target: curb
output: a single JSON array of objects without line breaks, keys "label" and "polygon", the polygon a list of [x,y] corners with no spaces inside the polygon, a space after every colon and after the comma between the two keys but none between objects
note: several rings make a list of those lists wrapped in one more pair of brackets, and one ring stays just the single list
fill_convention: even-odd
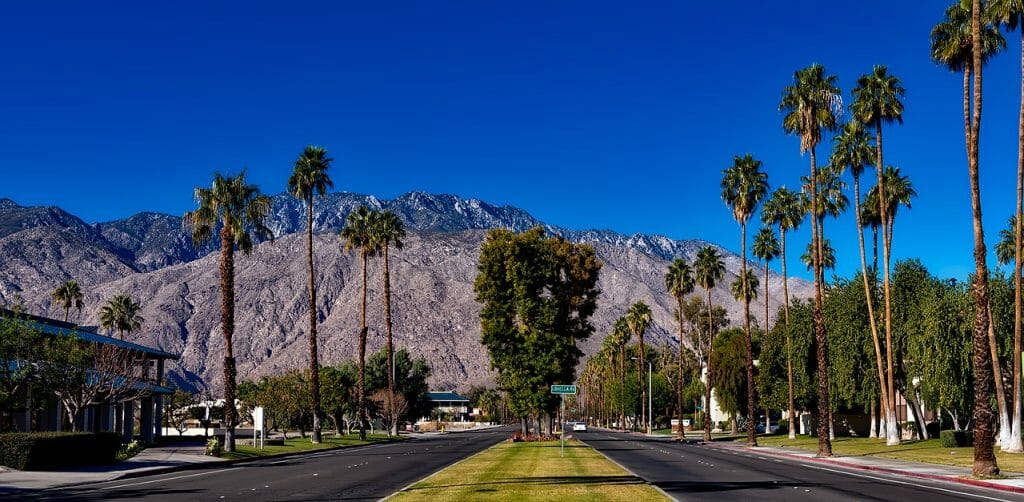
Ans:
[{"label": "curb", "polygon": [[[808,457],[776,451],[752,450],[764,455],[782,457],[818,463],[834,465],[850,469],[869,471],[928,480],[949,482],[1015,493],[1024,493],[1024,487],[1011,486],[989,481],[960,477],[921,473],[874,466],[849,463],[829,458]],[[739,447],[723,446],[710,443],[700,443],[702,444],[722,449],[744,449]]]}]

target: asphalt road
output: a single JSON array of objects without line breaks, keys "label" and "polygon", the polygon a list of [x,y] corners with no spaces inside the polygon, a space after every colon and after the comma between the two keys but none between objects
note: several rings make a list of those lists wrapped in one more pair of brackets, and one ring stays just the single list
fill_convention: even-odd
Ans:
[{"label": "asphalt road", "polygon": [[283,458],[262,460],[232,465],[190,470],[38,492],[25,492],[14,495],[37,500],[145,500],[149,501],[216,500],[243,500],[247,502],[293,500],[313,501],[328,500],[379,500],[444,467],[506,439],[513,429],[507,427],[474,432],[464,432],[424,437],[402,442],[336,450]]},{"label": "asphalt road", "polygon": [[576,433],[577,437],[645,480],[657,486],[678,500],[703,500],[854,501],[876,500],[881,501],[988,501],[1001,500],[1024,501],[1023,495],[948,482],[922,480],[854,469],[846,469],[829,464],[817,464],[757,454],[756,450],[689,444],[594,429],[586,433]]}]

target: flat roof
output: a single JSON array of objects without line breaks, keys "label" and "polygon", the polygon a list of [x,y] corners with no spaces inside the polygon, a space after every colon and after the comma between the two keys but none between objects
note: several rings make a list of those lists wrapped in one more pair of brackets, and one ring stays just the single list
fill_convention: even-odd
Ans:
[{"label": "flat roof", "polygon": [[180,354],[174,354],[150,347],[118,339],[110,336],[102,335],[71,323],[29,314],[19,314],[4,308],[0,308],[0,317],[7,318],[15,318],[23,321],[32,329],[41,333],[53,336],[74,336],[85,341],[115,346],[144,353],[159,359],[180,359]]},{"label": "flat roof", "polygon": [[429,391],[428,393],[431,401],[458,402],[469,402],[469,399],[459,395],[454,392],[440,391]]}]

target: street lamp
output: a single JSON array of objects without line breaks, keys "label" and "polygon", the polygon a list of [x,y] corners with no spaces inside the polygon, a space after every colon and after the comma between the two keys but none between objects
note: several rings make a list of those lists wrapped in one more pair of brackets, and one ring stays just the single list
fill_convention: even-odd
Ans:
[{"label": "street lamp", "polygon": [[[648,390],[647,395],[648,399],[647,408],[648,413],[647,430],[648,435],[653,434],[652,405],[652,379],[653,369],[652,360],[647,360],[649,369],[648,376]],[[638,360],[638,357],[632,357],[631,360]]]}]

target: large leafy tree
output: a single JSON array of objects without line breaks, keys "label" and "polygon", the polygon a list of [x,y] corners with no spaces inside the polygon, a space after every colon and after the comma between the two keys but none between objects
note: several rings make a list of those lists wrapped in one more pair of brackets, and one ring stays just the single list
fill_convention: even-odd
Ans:
[{"label": "large leafy tree", "polygon": [[[685,311],[684,307],[685,297],[693,292],[695,288],[693,269],[685,259],[676,258],[669,266],[665,276],[665,283],[667,291],[673,296],[677,303],[676,313],[679,331],[678,338],[678,385],[680,401],[678,405],[680,414],[682,412],[682,404],[681,397],[684,384],[684,373],[683,369],[684,355]],[[682,427],[679,432],[682,433]]]},{"label": "large leafy tree", "polygon": [[[873,166],[876,160],[876,152],[869,135],[860,121],[853,120],[843,126],[841,133],[834,137],[832,154],[830,160],[831,165],[838,170],[848,169],[854,179],[854,204],[864,292],[872,337],[878,376],[880,380],[881,398],[884,407],[889,403],[884,380],[884,367],[883,358],[871,292],[873,284],[869,284],[869,277],[874,277],[874,269],[870,275],[867,271],[864,232],[865,221],[861,207],[860,177],[866,166]],[[876,437],[874,406],[872,403],[872,421],[869,432],[869,437]],[[877,204],[873,206],[877,214]]]},{"label": "large leafy tree", "polygon": [[[749,298],[753,296],[752,287],[747,283],[746,242],[746,232],[747,222],[755,214],[757,207],[767,194],[768,190],[767,174],[761,171],[762,162],[748,154],[744,156],[735,156],[732,166],[724,170],[721,185],[723,201],[732,209],[734,219],[738,222],[741,228],[741,271],[740,280],[743,291],[744,303],[744,334],[747,348],[746,367],[748,397],[747,410],[755,410],[754,399],[754,373],[750,326]],[[747,420],[748,445],[757,446],[755,425],[756,420]]]},{"label": "large leafy tree", "polygon": [[590,320],[596,308],[599,291],[597,284],[601,263],[590,246],[571,243],[559,237],[545,238],[543,229],[539,227],[518,234],[502,229],[490,231],[482,246],[474,288],[477,301],[481,303],[481,340],[490,357],[492,367],[497,370],[497,383],[509,392],[511,411],[522,418],[524,430],[529,416],[551,415],[559,401],[549,394],[550,385],[574,380],[576,366],[582,353],[576,343],[588,338],[594,330]]},{"label": "large leafy tree", "polygon": [[707,246],[698,251],[694,269],[695,282],[707,291],[707,313],[708,325],[706,362],[704,416],[704,441],[711,441],[710,430],[711,432],[710,404],[713,376],[712,355],[714,344],[714,335],[716,331],[714,321],[714,307],[712,301],[712,290],[724,275],[725,269],[723,260],[719,252],[713,246]]},{"label": "large leafy tree", "polygon": [[80,314],[84,306],[83,299],[83,294],[79,285],[76,280],[68,280],[59,286],[51,293],[51,297],[64,309],[64,321],[68,322],[69,312],[72,307],[76,308]]},{"label": "large leafy tree", "polygon": [[[398,215],[390,211],[383,211],[374,221],[373,238],[376,242],[376,246],[381,252],[383,259],[383,283],[385,323],[387,338],[387,359],[389,363],[393,363],[393,337],[392,330],[390,272],[389,259],[391,247],[401,250],[404,245],[401,239],[406,235],[403,222]],[[389,374],[388,379],[388,390],[395,391],[393,379]]]},{"label": "large leafy tree", "polygon": [[[808,202],[804,193],[790,190],[785,187],[781,187],[773,192],[765,203],[762,209],[762,223],[769,225],[778,225],[780,237],[780,249],[784,298],[784,318],[787,331],[785,336],[786,344],[786,360],[788,379],[788,420],[790,424],[795,424],[795,403],[793,373],[792,346],[791,338],[788,333],[788,327],[790,323],[790,304],[788,290],[786,250],[786,233],[797,229],[802,222],[807,212],[806,207]],[[790,426],[788,433],[790,439],[795,439],[795,427]]]},{"label": "large leafy tree", "polygon": [[333,183],[327,172],[333,159],[327,156],[326,149],[309,144],[295,161],[287,185],[289,193],[304,202],[307,208],[307,272],[309,296],[309,378],[313,426],[311,442],[316,443],[321,442],[321,401],[317,334],[317,311],[313,253],[313,207],[315,195],[324,195],[328,189],[333,188]]},{"label": "large leafy tree", "polygon": [[219,231],[221,249],[220,254],[221,318],[222,331],[225,341],[225,353],[223,366],[225,406],[225,451],[235,451],[235,437],[234,428],[237,424],[237,415],[235,407],[236,369],[233,353],[233,342],[235,314],[234,281],[235,277],[234,254],[236,248],[247,254],[251,253],[255,238],[273,240],[273,235],[264,222],[271,205],[270,198],[260,193],[257,185],[247,184],[244,171],[235,176],[228,178],[216,172],[210,188],[196,187],[195,196],[198,205],[197,209],[185,214],[184,221],[191,229],[193,244],[199,246],[213,239],[215,231]]},{"label": "large leafy tree", "polygon": [[[817,196],[818,174],[816,155],[816,146],[820,143],[823,131],[834,131],[838,126],[838,114],[842,108],[841,93],[835,76],[828,74],[824,67],[817,63],[795,72],[793,84],[785,87],[779,109],[784,113],[783,126],[784,132],[797,135],[800,139],[800,152],[810,152],[810,207],[811,216],[818,215],[818,200]],[[823,302],[821,285],[824,281],[820,249],[823,236],[818,227],[816,218],[812,217],[812,246],[814,250],[814,270],[815,292],[814,311],[818,372],[819,403],[829,403],[828,368],[826,329],[822,312]],[[819,441],[818,456],[832,456],[831,444],[829,440],[828,405],[819,405]]]},{"label": "large leafy tree", "polygon": [[[1015,319],[1014,323],[1013,410],[1012,429],[1008,444],[1004,444],[1004,451],[1015,453],[1024,452],[1021,429],[1022,415],[1021,389],[1022,355],[1022,301],[1021,266],[1022,242],[1024,235],[1018,217],[1014,231],[1014,270],[1015,296],[1014,305]],[[995,20],[1009,31],[1020,28],[1022,52],[1024,49],[1024,0],[990,0],[988,11]],[[1021,100],[1019,113],[1016,214],[1024,214],[1024,52],[1021,54]]]},{"label": "large leafy tree", "polygon": [[944,18],[931,32],[931,58],[951,70],[963,74],[963,101],[965,140],[968,159],[974,244],[975,273],[972,288],[975,312],[972,336],[973,343],[972,360],[974,371],[974,405],[975,439],[973,473],[978,476],[991,476],[999,473],[992,446],[993,420],[989,402],[993,377],[992,360],[987,333],[991,322],[988,305],[989,295],[987,256],[982,219],[979,177],[978,149],[982,103],[982,76],[984,64],[1005,45],[1005,41],[988,22],[983,22],[983,2],[979,0],[963,0],[946,9]]},{"label": "large leafy tree", "polygon": [[637,338],[639,347],[638,358],[637,374],[641,381],[641,421],[645,423],[651,433],[651,424],[646,423],[647,390],[642,384],[642,380],[644,373],[644,361],[645,357],[644,334],[650,326],[652,322],[652,313],[650,308],[644,301],[638,301],[631,306],[626,315],[626,321],[632,334]]},{"label": "large leafy tree", "polygon": [[366,322],[367,277],[367,268],[369,258],[377,253],[376,241],[373,236],[374,222],[377,217],[377,213],[370,210],[365,206],[360,206],[357,210],[350,212],[346,219],[346,224],[340,234],[345,243],[345,251],[358,250],[362,263],[362,289],[358,356],[359,373],[357,387],[357,399],[359,410],[358,415],[360,439],[365,439],[367,415],[366,404],[365,371],[366,345],[368,329]]},{"label": "large leafy tree", "polygon": [[126,294],[119,294],[111,298],[100,310],[99,315],[101,327],[106,329],[117,330],[119,335],[119,339],[123,340],[125,332],[129,334],[139,329],[145,320],[139,313],[141,309],[141,304],[130,295]]}]

